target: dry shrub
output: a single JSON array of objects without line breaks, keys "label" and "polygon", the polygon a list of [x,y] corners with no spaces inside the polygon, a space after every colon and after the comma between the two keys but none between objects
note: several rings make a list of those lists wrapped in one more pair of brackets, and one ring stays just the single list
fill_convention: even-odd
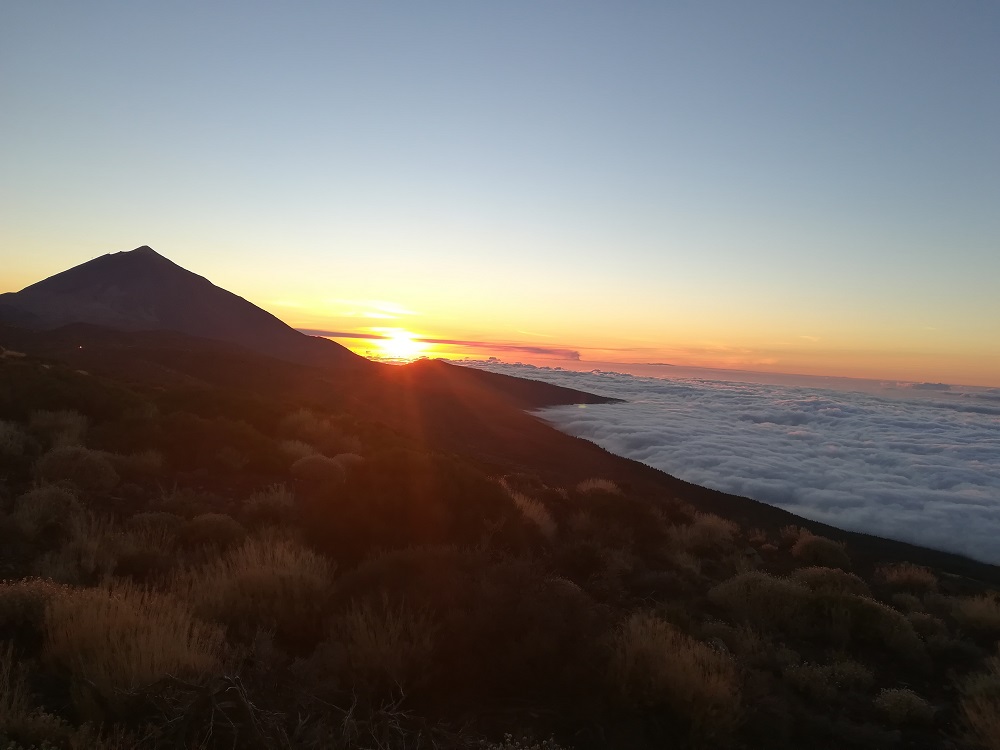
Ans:
[{"label": "dry shrub", "polygon": [[1000,657],[993,657],[987,661],[988,672],[973,674],[965,680],[961,687],[961,710],[968,738],[986,750],[1000,750]]},{"label": "dry shrub", "polygon": [[102,453],[78,446],[66,445],[54,448],[40,458],[35,468],[36,476],[43,481],[53,483],[68,482],[85,491],[106,491],[112,489],[118,482],[119,477],[112,465]]},{"label": "dry shrub", "polygon": [[246,536],[246,529],[237,521],[226,514],[214,513],[206,513],[197,516],[186,524],[180,533],[184,543],[190,546],[211,546],[223,549],[228,548],[242,541]]},{"label": "dry shrub", "polygon": [[910,563],[902,563],[877,567],[874,578],[877,582],[915,594],[921,595],[932,591],[936,591],[938,586],[938,578],[930,569]]},{"label": "dry shrub", "polygon": [[108,458],[119,475],[130,480],[147,480],[158,476],[163,473],[165,462],[163,454],[153,449],[125,455],[121,454],[109,454]]},{"label": "dry shrub", "polygon": [[360,453],[362,447],[359,439],[343,430],[329,418],[306,409],[301,409],[283,418],[278,429],[285,437],[315,446],[324,453],[335,455],[341,453]]},{"label": "dry shrub", "polygon": [[295,517],[295,500],[293,492],[283,484],[273,484],[251,494],[243,508],[243,514],[246,520],[252,525],[260,525],[269,523],[278,524],[289,521]]},{"label": "dry shrub", "polygon": [[16,423],[4,420],[0,420],[0,456],[16,457],[21,456],[24,451],[27,441],[27,437],[21,427]]},{"label": "dry shrub", "polygon": [[345,472],[349,472],[364,463],[364,457],[356,453],[341,453],[334,456],[333,460],[340,464]]},{"label": "dry shrub", "polygon": [[591,493],[600,492],[610,494],[619,495],[623,494],[620,488],[611,480],[596,478],[591,478],[580,482],[576,487],[576,490],[581,493]]},{"label": "dry shrub", "polygon": [[67,590],[65,586],[46,579],[36,578],[29,578],[13,581],[0,581],[0,633],[18,636],[23,642],[32,640],[41,635],[46,607],[52,598],[64,595]]},{"label": "dry shrub", "polygon": [[251,635],[258,627],[273,628],[279,637],[293,640],[303,632],[311,634],[319,631],[334,567],[326,559],[288,537],[270,534],[262,537],[249,539],[240,546],[230,550],[220,558],[199,568],[185,571],[176,576],[173,587],[184,600],[190,602],[196,613],[203,618],[223,623],[232,628],[248,628]]},{"label": "dry shrub", "polygon": [[774,577],[758,570],[739,574],[711,589],[708,595],[711,602],[727,611],[733,617],[752,626],[801,638],[815,638],[842,647],[855,643],[888,648],[905,657],[915,659],[924,656],[923,644],[906,617],[893,609],[872,599],[841,592],[813,591],[800,582]]},{"label": "dry shrub", "polygon": [[935,637],[943,637],[948,635],[948,629],[945,623],[940,619],[932,615],[922,612],[909,612],[906,617],[911,623],[918,634],[926,640]]},{"label": "dry shrub", "polygon": [[843,544],[830,539],[802,531],[791,548],[791,554],[801,565],[848,569],[852,566]]},{"label": "dry shrub", "polygon": [[87,429],[87,418],[76,411],[65,410],[63,411],[36,411],[30,416],[29,428],[44,439],[51,447],[66,446],[77,446],[81,445]]},{"label": "dry shrub", "polygon": [[797,691],[818,702],[833,702],[842,691],[864,691],[870,689],[874,682],[874,676],[871,670],[859,662],[844,657],[824,665],[807,663],[788,666],[783,671],[783,678]]},{"label": "dry shrub", "polygon": [[898,726],[903,726],[913,724],[928,724],[933,721],[934,710],[928,702],[911,690],[904,688],[882,689],[874,701],[875,707],[889,723]]},{"label": "dry shrub", "polygon": [[674,550],[692,553],[699,555],[716,554],[732,547],[735,536],[739,533],[739,525],[713,514],[697,513],[691,523],[685,526],[675,526],[670,528],[669,535],[671,546]]},{"label": "dry shrub", "polygon": [[344,468],[341,463],[334,459],[318,454],[314,454],[295,461],[291,467],[292,477],[297,481],[312,487],[323,488],[343,483],[345,476]]},{"label": "dry shrub", "polygon": [[818,591],[834,593],[842,593],[870,597],[871,593],[867,584],[860,577],[837,568],[819,567],[814,566],[795,570],[791,575],[791,580],[801,583],[813,591]]},{"label": "dry shrub", "polygon": [[[32,747],[40,743],[44,748],[49,741],[58,740],[69,734],[69,727],[58,718],[34,706],[27,685],[27,670],[23,663],[19,663],[14,650],[14,643],[0,643],[0,739],[13,739]],[[15,750],[21,746],[12,742],[8,747]]]},{"label": "dry shrub", "polygon": [[890,600],[892,606],[902,612],[906,613],[922,611],[923,607],[922,601],[915,595],[903,592],[893,594]]},{"label": "dry shrub", "polygon": [[1000,595],[995,591],[976,596],[958,598],[954,604],[954,612],[955,616],[963,626],[976,633],[990,637],[1000,635]]},{"label": "dry shrub", "polygon": [[611,680],[623,697],[640,705],[668,707],[680,720],[689,722],[692,739],[696,742],[723,738],[734,730],[739,723],[741,712],[741,695],[739,673],[731,657],[687,636],[669,623],[649,613],[639,612],[632,614],[621,626],[616,634],[611,664]]},{"label": "dry shrub", "polygon": [[526,737],[516,738],[510,734],[505,734],[502,740],[498,742],[483,742],[480,747],[480,750],[569,750],[556,742],[554,739],[549,739],[538,741]]},{"label": "dry shrub", "polygon": [[501,480],[500,484],[518,509],[526,522],[536,527],[547,540],[551,540],[556,536],[558,529],[555,521],[544,503],[512,488],[505,480]]},{"label": "dry shrub", "polygon": [[414,607],[403,601],[394,603],[384,594],[380,597],[367,597],[363,600],[352,602],[347,610],[332,620],[329,639],[317,649],[317,654],[329,669],[346,682],[345,686],[362,696],[389,695],[396,689],[408,694],[428,678],[433,665],[433,652],[438,623],[427,607]]},{"label": "dry shrub", "polygon": [[113,710],[121,705],[122,693],[146,686],[167,675],[197,681],[220,669],[223,657],[223,634],[220,628],[197,619],[186,604],[173,596],[152,591],[129,582],[117,581],[108,586],[66,591],[64,595],[50,599],[45,614],[46,639],[43,656],[47,663],[69,674],[74,682],[74,702],[83,713],[91,715],[103,713],[97,707],[103,705]]},{"label": "dry shrub", "polygon": [[17,498],[11,519],[22,533],[30,539],[34,539],[49,530],[54,528],[63,533],[68,532],[83,515],[83,509],[74,493],[66,488],[50,485],[35,488]]},{"label": "dry shrub", "polygon": [[278,449],[283,455],[293,462],[310,455],[315,455],[317,452],[313,446],[301,440],[291,440],[287,439],[278,441]]}]

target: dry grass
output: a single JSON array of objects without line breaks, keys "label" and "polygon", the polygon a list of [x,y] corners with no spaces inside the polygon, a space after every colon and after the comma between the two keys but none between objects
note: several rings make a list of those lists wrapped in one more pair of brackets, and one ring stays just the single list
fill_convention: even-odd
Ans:
[{"label": "dry grass", "polygon": [[1000,750],[1000,657],[994,657],[987,662],[988,671],[968,677],[962,686],[961,710],[969,740],[987,750]]},{"label": "dry grass", "polygon": [[313,446],[306,442],[299,440],[286,439],[278,442],[278,450],[292,462],[310,455],[314,455],[318,452]]},{"label": "dry grass", "polygon": [[288,537],[271,534],[249,539],[244,544],[229,551],[220,558],[199,568],[183,571],[175,577],[173,588],[183,600],[190,602],[198,616],[236,628],[243,627],[255,631],[258,626],[276,629],[278,635],[290,637],[320,618],[325,606],[334,568],[326,559]]},{"label": "dry grass", "polygon": [[903,688],[881,690],[874,702],[876,708],[891,725],[902,726],[917,724],[928,724],[933,721],[934,710],[927,701],[909,689]]},{"label": "dry grass", "polygon": [[955,617],[967,628],[980,634],[991,636],[1000,635],[1000,595],[996,591],[977,596],[960,598],[955,601]]},{"label": "dry grass", "polygon": [[881,566],[876,569],[874,578],[877,582],[918,595],[937,590],[938,584],[937,576],[927,568],[910,563],[901,563],[892,565]]},{"label": "dry grass", "polygon": [[692,739],[697,744],[723,738],[737,727],[741,714],[741,695],[739,673],[731,657],[687,636],[665,621],[645,612],[631,614],[616,633],[611,664],[611,680],[619,692],[627,699],[645,705],[661,705],[667,707],[681,719],[690,722]]},{"label": "dry grass", "polygon": [[801,565],[848,569],[852,566],[843,544],[827,538],[814,535],[802,530],[791,549],[791,554]]},{"label": "dry grass", "polygon": [[[17,660],[13,643],[0,643],[0,738],[13,738],[32,747],[38,744],[45,746],[46,741],[57,741],[70,732],[68,726],[60,719],[35,706],[30,696],[26,680],[27,670],[24,665]],[[13,742],[9,747],[14,749],[22,746]]]},{"label": "dry grass", "polygon": [[44,659],[50,665],[70,675],[74,682],[74,698],[78,709],[89,715],[101,716],[100,704],[113,709],[120,704],[122,692],[143,687],[167,675],[196,680],[220,669],[223,657],[223,633],[219,627],[198,620],[186,604],[177,598],[126,582],[119,581],[106,586],[66,591],[64,595],[51,598],[46,609]]},{"label": "dry grass", "polygon": [[623,494],[620,488],[611,480],[596,478],[591,478],[580,482],[576,487],[576,490],[581,493],[586,493],[601,492],[611,494],[619,495]]},{"label": "dry grass", "polygon": [[500,484],[520,512],[526,522],[536,527],[547,540],[553,540],[557,534],[558,530],[556,522],[547,508],[542,502],[512,488],[506,480],[501,479]]}]

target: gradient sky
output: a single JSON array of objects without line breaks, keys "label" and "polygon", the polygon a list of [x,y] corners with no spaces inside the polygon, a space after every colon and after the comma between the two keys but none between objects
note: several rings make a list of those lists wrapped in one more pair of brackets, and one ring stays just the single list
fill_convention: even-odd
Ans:
[{"label": "gradient sky", "polygon": [[[145,244],[302,328],[378,336],[399,328],[425,338],[483,345],[434,344],[430,351],[586,367],[595,362],[676,364],[1000,386],[1000,4],[993,2],[557,2],[73,2],[0,4],[0,290],[14,290],[97,255]],[[375,339],[343,340],[364,351]]]}]

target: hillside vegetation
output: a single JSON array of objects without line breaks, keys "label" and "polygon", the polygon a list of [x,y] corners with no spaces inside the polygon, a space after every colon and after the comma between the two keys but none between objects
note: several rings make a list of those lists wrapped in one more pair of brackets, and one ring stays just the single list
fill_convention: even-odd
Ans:
[{"label": "hillside vegetation", "polygon": [[980,582],[901,562],[854,567],[851,547],[799,527],[747,528],[668,495],[646,498],[601,476],[570,486],[552,486],[536,476],[453,453],[313,396],[261,395],[204,384],[171,388],[126,384],[10,352],[0,359],[0,732],[0,748],[380,748],[548,748],[1000,748],[1000,592]]}]

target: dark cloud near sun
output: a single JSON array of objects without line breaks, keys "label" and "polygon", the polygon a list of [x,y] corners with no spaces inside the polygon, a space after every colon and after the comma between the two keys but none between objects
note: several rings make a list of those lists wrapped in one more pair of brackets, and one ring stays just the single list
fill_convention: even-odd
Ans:
[{"label": "dark cloud near sun", "polygon": [[[567,348],[539,346],[527,344],[504,342],[476,341],[453,339],[429,338],[414,336],[412,340],[424,343],[469,348],[485,351],[502,353],[509,352],[518,352],[573,361],[578,361],[582,358],[579,351]],[[347,338],[371,340],[386,340],[387,336],[378,334],[355,332],[341,332],[316,329],[296,329],[307,335],[334,338]]]}]

